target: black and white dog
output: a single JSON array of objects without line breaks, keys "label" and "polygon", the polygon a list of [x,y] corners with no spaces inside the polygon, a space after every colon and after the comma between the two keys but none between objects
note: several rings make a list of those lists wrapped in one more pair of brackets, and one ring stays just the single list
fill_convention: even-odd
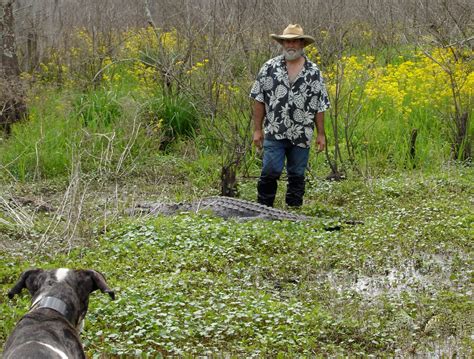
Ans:
[{"label": "black and white dog", "polygon": [[8,294],[10,299],[21,292],[22,288],[27,288],[32,297],[32,303],[30,311],[19,321],[6,342],[3,355],[3,359],[20,358],[33,358],[37,359],[50,358],[86,358],[79,335],[88,307],[89,295],[98,288],[115,300],[115,294],[108,286],[103,275],[95,270],[73,270],[60,268],[55,270],[32,269],[23,272],[17,283]]}]

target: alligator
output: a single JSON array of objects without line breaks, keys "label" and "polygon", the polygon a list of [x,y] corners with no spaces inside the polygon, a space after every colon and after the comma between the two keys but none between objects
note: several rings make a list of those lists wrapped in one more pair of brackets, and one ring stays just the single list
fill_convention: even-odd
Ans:
[{"label": "alligator", "polygon": [[161,202],[149,203],[142,203],[137,205],[133,210],[129,211],[130,214],[159,214],[170,215],[182,212],[192,212],[209,211],[215,215],[226,219],[231,218],[237,218],[243,220],[259,218],[263,219],[272,220],[307,221],[315,218],[270,207],[257,203],[245,200],[228,197],[215,196],[213,197],[206,197],[196,201],[181,203],[165,203]]}]

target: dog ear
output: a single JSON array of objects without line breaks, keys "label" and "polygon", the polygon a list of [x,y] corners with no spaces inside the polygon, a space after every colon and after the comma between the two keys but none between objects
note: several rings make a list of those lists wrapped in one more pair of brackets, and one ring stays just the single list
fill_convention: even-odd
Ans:
[{"label": "dog ear", "polygon": [[109,288],[106,282],[105,278],[103,274],[94,270],[88,270],[84,271],[90,276],[94,285],[92,291],[90,292],[100,289],[102,293],[107,293],[113,301],[114,299],[115,301],[115,295],[114,291]]},{"label": "dog ear", "polygon": [[35,280],[38,275],[44,271],[41,269],[29,269],[31,270],[24,271],[21,275],[18,281],[12,289],[8,293],[8,297],[11,299],[22,291],[23,288],[27,288],[32,295],[37,289],[35,284]]}]

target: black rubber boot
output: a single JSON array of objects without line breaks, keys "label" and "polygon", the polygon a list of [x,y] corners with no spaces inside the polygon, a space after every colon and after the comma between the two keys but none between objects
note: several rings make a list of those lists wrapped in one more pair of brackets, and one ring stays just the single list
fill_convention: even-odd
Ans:
[{"label": "black rubber boot", "polygon": [[305,180],[304,176],[288,176],[288,183],[286,197],[286,204],[290,207],[300,207],[303,203],[303,198],[305,191]]},{"label": "black rubber boot", "polygon": [[258,203],[263,204],[270,207],[273,207],[274,202],[277,190],[277,183],[278,177],[270,176],[261,176],[259,180],[257,185],[258,195]]}]

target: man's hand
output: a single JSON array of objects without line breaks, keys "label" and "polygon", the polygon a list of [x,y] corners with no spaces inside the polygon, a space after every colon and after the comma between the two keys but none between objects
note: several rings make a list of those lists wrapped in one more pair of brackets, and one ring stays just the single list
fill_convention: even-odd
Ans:
[{"label": "man's hand", "polygon": [[326,146],[326,140],[324,128],[324,112],[320,112],[316,114],[315,121],[316,125],[317,133],[316,139],[317,151],[320,152],[324,150]]},{"label": "man's hand", "polygon": [[258,101],[254,101],[253,110],[253,117],[254,127],[253,142],[257,149],[261,150],[263,146],[263,141],[264,137],[262,127],[263,129],[263,123],[265,115],[265,107],[264,103]]},{"label": "man's hand", "polygon": [[316,139],[317,151],[320,152],[324,150],[326,146],[326,139],[324,134],[318,134],[316,137]]},{"label": "man's hand", "polygon": [[260,150],[262,148],[263,144],[263,138],[264,138],[262,130],[255,130],[253,136],[253,142],[256,147]]}]

